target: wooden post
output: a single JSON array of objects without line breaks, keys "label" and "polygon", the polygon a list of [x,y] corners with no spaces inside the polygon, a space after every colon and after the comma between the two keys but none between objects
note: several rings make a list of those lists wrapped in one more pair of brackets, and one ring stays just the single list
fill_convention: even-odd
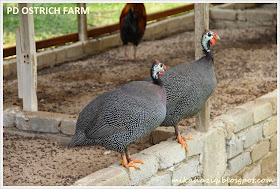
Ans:
[{"label": "wooden post", "polygon": [[[22,14],[27,10],[25,9],[29,9],[32,5],[31,3],[18,3],[19,12],[20,34],[21,48],[21,52],[22,56],[20,57],[22,65],[23,91],[23,110],[30,111],[36,111],[38,110],[37,103],[37,97],[36,93],[37,83],[37,61],[35,44],[34,35],[34,25],[33,14]],[[24,11],[22,13],[22,10],[26,10]]]},{"label": "wooden post", "polygon": [[17,27],[15,31],[16,37],[16,51],[17,67],[17,72],[18,88],[18,98],[23,98],[23,84],[22,69],[22,65],[21,58],[22,60],[21,55],[22,57],[21,50],[21,46],[20,33],[20,29],[18,28]]},{"label": "wooden post", "polygon": [[[79,40],[82,41],[86,41],[88,39],[87,30],[87,18],[86,14],[78,14],[78,32]],[[86,3],[77,3],[77,6],[81,8],[84,7],[82,8],[86,9]]]},{"label": "wooden post", "polygon": [[[195,13],[195,58],[196,60],[204,56],[203,50],[201,44],[201,39],[203,32],[204,34],[205,29],[209,29],[209,4],[207,3],[195,3],[194,7]],[[209,128],[210,120],[210,97],[205,103],[202,109],[196,115],[196,124],[195,128],[200,131],[205,132],[207,132]]]}]

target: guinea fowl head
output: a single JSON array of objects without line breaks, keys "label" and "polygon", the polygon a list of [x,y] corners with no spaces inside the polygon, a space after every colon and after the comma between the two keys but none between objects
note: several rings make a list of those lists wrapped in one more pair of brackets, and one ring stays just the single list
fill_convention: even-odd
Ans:
[{"label": "guinea fowl head", "polygon": [[209,52],[210,52],[210,44],[213,45],[215,45],[217,39],[218,41],[220,38],[217,34],[211,31],[206,29],[202,36],[201,43],[203,48],[206,53]]},{"label": "guinea fowl head", "polygon": [[159,76],[163,75],[165,71],[166,67],[165,65],[157,60],[155,60],[151,68],[151,76],[154,82],[154,83],[158,84],[162,84],[161,83]]}]

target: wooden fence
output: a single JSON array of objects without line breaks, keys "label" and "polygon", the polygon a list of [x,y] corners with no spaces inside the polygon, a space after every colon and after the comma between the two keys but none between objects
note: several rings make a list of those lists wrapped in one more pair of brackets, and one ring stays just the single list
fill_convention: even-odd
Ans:
[{"label": "wooden fence", "polygon": [[[72,33],[47,39],[36,41],[36,50],[46,48],[53,46],[56,46],[63,45],[66,43],[72,42],[76,42],[79,40],[78,37],[78,32],[74,32],[76,33]],[[147,21],[157,20],[162,19],[166,17],[189,11],[194,9],[194,4],[189,4],[187,5],[186,5],[170,9],[163,11],[158,12],[147,15]],[[88,37],[96,37],[109,33],[115,32],[119,30],[119,23],[115,23],[117,24],[113,24],[101,27],[92,28],[87,30]],[[6,57],[16,55],[16,46],[12,46],[4,48],[3,49],[3,57]],[[214,3],[211,5],[218,5],[223,3]]]}]

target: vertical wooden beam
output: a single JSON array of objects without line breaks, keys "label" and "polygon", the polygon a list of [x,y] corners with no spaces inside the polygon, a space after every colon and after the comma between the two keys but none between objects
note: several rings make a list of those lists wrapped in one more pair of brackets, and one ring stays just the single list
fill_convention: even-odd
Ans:
[{"label": "vertical wooden beam", "polygon": [[[78,14],[78,32],[79,40],[82,41],[86,41],[88,39],[87,30],[87,18],[86,14]],[[86,3],[77,3],[77,5],[80,9],[82,8],[86,9]]]},{"label": "vertical wooden beam", "polygon": [[20,30],[21,52],[22,56],[21,57],[22,68],[23,86],[23,110],[30,111],[36,111],[38,110],[37,103],[37,97],[36,93],[37,85],[37,61],[35,44],[34,35],[34,25],[33,14],[24,14],[22,13],[22,9],[26,9],[25,7],[29,8],[33,5],[30,3],[18,3],[19,13]]},{"label": "vertical wooden beam", "polygon": [[17,27],[15,31],[16,37],[16,51],[17,67],[17,72],[18,88],[18,98],[23,98],[23,84],[22,69],[22,65],[21,58],[22,60],[21,48],[20,31],[19,27],[18,29]]},{"label": "vertical wooden beam", "polygon": [[[195,3],[194,7],[195,13],[195,59],[198,59],[204,56],[203,50],[201,44],[201,39],[202,35],[205,30],[205,29],[209,29],[209,4],[207,3]],[[195,128],[200,131],[205,132],[207,132],[209,128],[210,120],[210,97],[205,103],[202,109],[197,113],[196,118],[196,124]]]}]

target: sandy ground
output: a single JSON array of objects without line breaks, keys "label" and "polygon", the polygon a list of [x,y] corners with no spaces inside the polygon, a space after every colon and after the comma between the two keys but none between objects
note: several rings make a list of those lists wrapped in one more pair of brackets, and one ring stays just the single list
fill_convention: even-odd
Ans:
[{"label": "sandy ground", "polygon": [[[137,50],[137,60],[132,60],[133,53],[132,48],[128,48],[131,59],[123,60],[123,47],[114,48],[86,59],[52,67],[39,71],[38,76],[38,105],[40,111],[58,112],[77,116],[84,106],[94,98],[108,90],[113,89],[133,80],[142,80],[149,76],[149,69],[153,60],[158,59],[166,65],[168,69],[185,62],[192,61],[194,57],[193,32],[185,32],[159,40],[141,42]],[[229,109],[261,96],[277,88],[277,62],[276,27],[269,28],[259,27],[260,28],[236,29],[213,29],[221,38],[212,49],[214,53],[215,69],[218,85],[211,99],[211,118],[224,113]],[[39,139],[31,139],[4,134],[4,185],[70,185],[78,179],[107,166],[120,159],[120,155],[114,151],[104,155],[107,150],[101,147],[85,147],[69,149],[64,145],[54,143],[50,141]],[[21,100],[17,99],[17,80],[4,80],[4,106],[13,105],[22,105]],[[135,153],[149,146],[151,144],[135,144],[130,153]],[[194,119],[190,118],[180,122],[180,125],[194,126]]]}]

